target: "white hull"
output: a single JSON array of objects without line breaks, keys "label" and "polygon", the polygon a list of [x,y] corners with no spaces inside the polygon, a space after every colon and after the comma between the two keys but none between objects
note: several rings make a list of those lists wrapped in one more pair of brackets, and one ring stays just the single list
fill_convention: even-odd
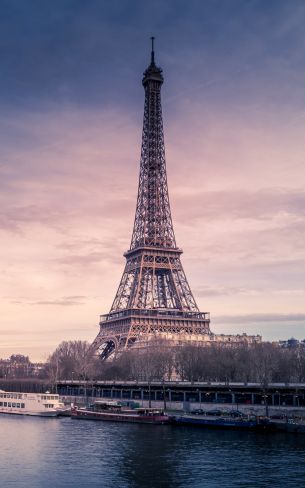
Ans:
[{"label": "white hull", "polygon": [[0,410],[0,414],[12,415],[27,416],[33,416],[50,417],[54,417],[58,416],[58,412],[26,412],[14,411],[4,410]]},{"label": "white hull", "polygon": [[48,392],[44,394],[30,393],[9,392],[1,391],[0,389],[0,413],[6,414],[51,417],[56,417],[64,408],[64,404],[59,401],[59,394],[51,394]]}]

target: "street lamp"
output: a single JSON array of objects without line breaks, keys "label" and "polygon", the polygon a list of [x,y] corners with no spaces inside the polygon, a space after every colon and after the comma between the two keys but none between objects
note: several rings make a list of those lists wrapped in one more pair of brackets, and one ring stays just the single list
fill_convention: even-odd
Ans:
[{"label": "street lamp", "polygon": [[278,405],[280,408],[281,403],[280,402],[280,392],[278,391],[274,392],[278,395]]},{"label": "street lamp", "polygon": [[149,401],[149,408],[151,408],[151,384],[149,379],[148,385]]},{"label": "street lamp", "polygon": [[268,396],[266,393],[262,395],[262,398],[264,398],[265,409],[266,413],[266,417],[269,417],[269,409],[268,400]]},{"label": "street lamp", "polygon": [[201,399],[201,393],[199,389],[196,390],[196,391],[198,395],[199,403],[199,409],[201,409],[201,402],[202,404]]},{"label": "street lamp", "polygon": [[211,393],[210,392],[206,392],[205,395],[205,397],[207,401],[207,403],[210,403],[211,402],[211,398],[210,397]]},{"label": "street lamp", "polygon": [[[239,403],[240,403],[238,399],[238,394],[237,392],[237,397],[236,408],[237,412],[239,409]],[[242,393],[240,394],[242,398],[241,399],[241,403],[244,404],[244,393]]]},{"label": "street lamp", "polygon": [[166,398],[165,385],[164,378],[163,380],[163,397],[164,407],[164,411],[165,411],[167,406],[166,403]]}]

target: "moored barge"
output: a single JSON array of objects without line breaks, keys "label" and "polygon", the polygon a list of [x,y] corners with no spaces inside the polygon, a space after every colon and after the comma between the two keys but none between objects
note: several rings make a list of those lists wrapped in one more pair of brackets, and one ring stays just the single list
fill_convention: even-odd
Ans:
[{"label": "moored barge", "polygon": [[205,416],[199,416],[184,414],[186,415],[177,416],[173,417],[173,423],[180,425],[192,425],[200,427],[224,429],[241,430],[267,431],[276,430],[274,424],[272,424],[268,418],[262,418],[254,416],[251,416],[243,418],[219,417],[218,418]]},{"label": "moored barge", "polygon": [[163,412],[162,410],[154,408],[140,408],[130,409],[114,402],[101,402],[97,401],[94,404],[87,408],[82,408],[74,407],[71,412],[71,419],[78,419],[108,421],[138,423],[160,425],[166,424],[170,422],[170,417]]}]

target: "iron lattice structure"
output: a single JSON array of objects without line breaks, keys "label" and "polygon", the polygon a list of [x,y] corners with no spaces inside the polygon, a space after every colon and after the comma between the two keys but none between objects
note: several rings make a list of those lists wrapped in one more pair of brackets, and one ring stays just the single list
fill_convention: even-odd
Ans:
[{"label": "iron lattice structure", "polygon": [[100,331],[92,345],[93,349],[99,352],[102,358],[106,358],[114,352],[119,352],[131,346],[142,344],[148,345],[151,338],[160,337],[175,340],[185,334],[198,335],[210,333],[209,324],[209,314],[200,312],[198,308],[185,275],[180,258],[182,250],[177,247],[172,222],[168,191],[161,100],[161,87],[163,83],[162,70],[155,65],[153,45],[152,44],[151,63],[146,70],[142,81],[145,92],[145,99],[140,171],[136,212],[130,249],[125,253],[126,265],[114,300],[109,314],[101,316]]}]

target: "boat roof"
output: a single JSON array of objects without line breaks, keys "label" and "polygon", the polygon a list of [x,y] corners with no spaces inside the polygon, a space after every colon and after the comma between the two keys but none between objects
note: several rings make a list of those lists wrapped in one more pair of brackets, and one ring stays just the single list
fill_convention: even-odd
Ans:
[{"label": "boat roof", "polygon": [[156,411],[160,411],[163,409],[159,408],[153,408],[139,407],[141,408],[136,408],[132,410],[139,411],[152,411],[152,412]]},{"label": "boat roof", "polygon": [[93,403],[96,404],[100,404],[112,406],[121,406],[121,404],[115,401],[109,401],[97,400]]}]

